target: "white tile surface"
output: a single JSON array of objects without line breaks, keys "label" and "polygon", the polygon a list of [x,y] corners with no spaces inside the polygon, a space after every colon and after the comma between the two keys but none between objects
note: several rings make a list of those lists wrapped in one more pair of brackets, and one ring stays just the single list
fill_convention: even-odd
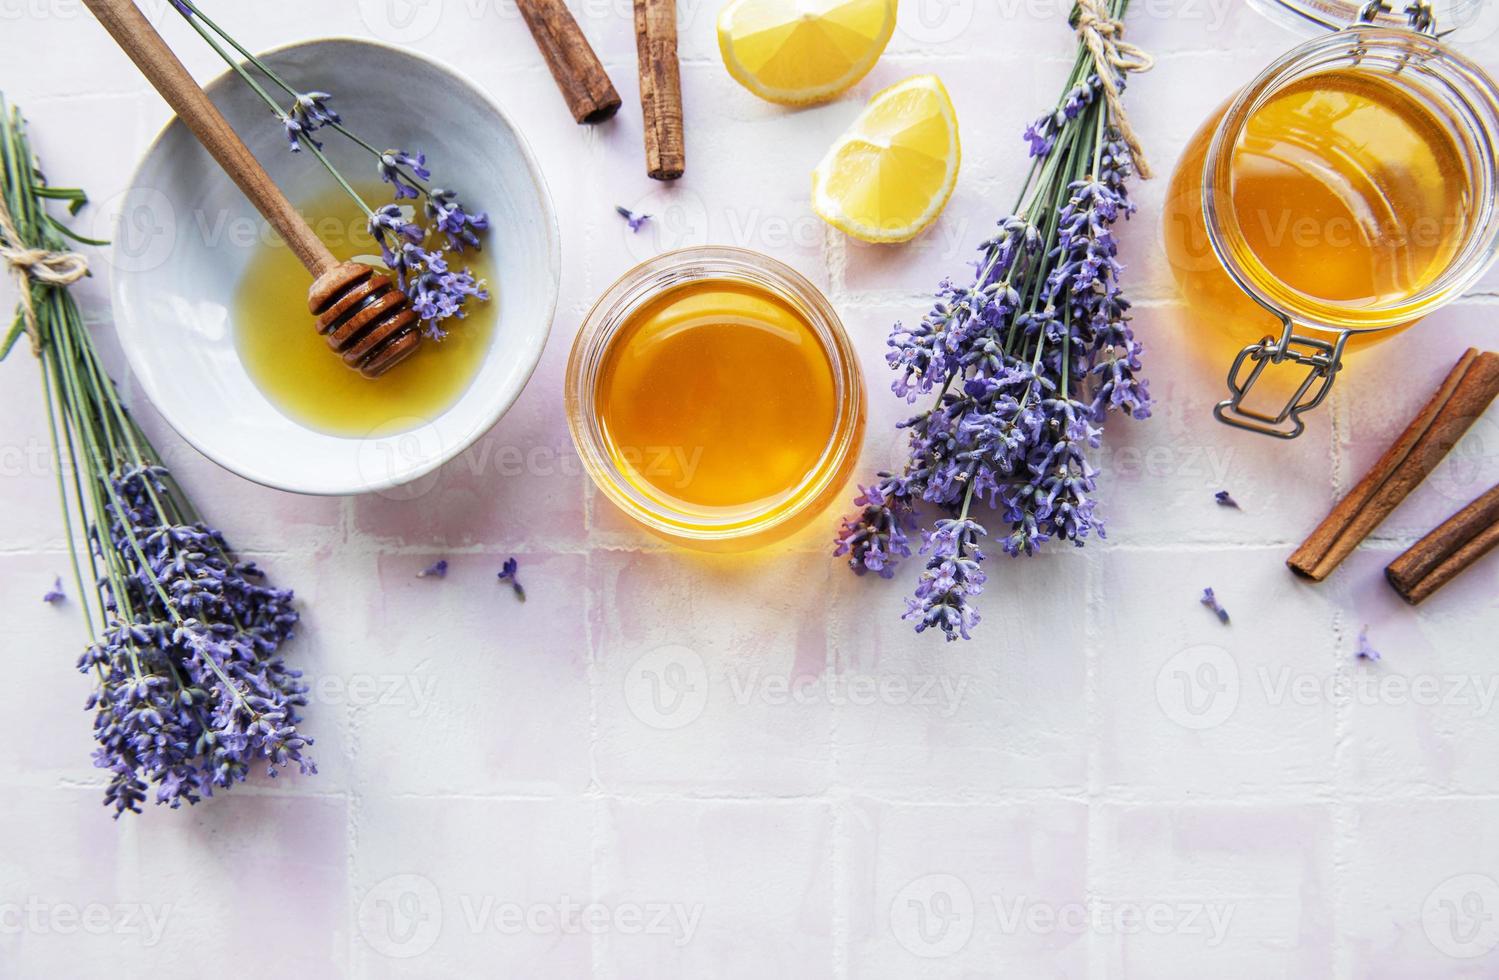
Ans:
[{"label": "white tile surface", "polygon": [[[1110,539],[1021,564],[995,560],[979,638],[961,648],[911,634],[898,617],[909,582],[857,581],[826,555],[834,515],[785,544],[743,560],[681,555],[642,535],[590,489],[570,446],[559,396],[567,348],[591,301],[620,271],[661,249],[710,240],[768,251],[827,288],[859,343],[872,393],[864,475],[899,458],[901,404],[884,390],[883,339],[892,320],[919,317],[936,280],[958,272],[1010,200],[1024,167],[1019,130],[1055,93],[1071,56],[1061,0],[906,0],[890,51],[867,80],[832,105],[794,112],[757,102],[725,76],[714,43],[715,3],[681,0],[689,175],[669,188],[644,178],[628,3],[580,0],[573,5],[625,98],[618,120],[593,130],[572,125],[512,4],[487,0],[209,3],[254,48],[336,33],[385,39],[448,60],[498,96],[532,140],[556,195],[564,247],[563,291],[551,344],[524,398],[475,448],[411,491],[352,500],[300,499],[243,483],[187,450],[137,398],[135,410],[209,517],[304,599],[305,627],[289,654],[315,683],[306,729],[317,738],[320,776],[255,782],[198,808],[112,822],[98,804],[75,609],[36,601],[67,563],[34,367],[22,352],[0,367],[0,593],[6,597],[0,814],[0,977],[185,976],[228,970],[297,976],[734,977],[1475,977],[1499,974],[1499,734],[1499,565],[1492,561],[1416,612],[1398,602],[1379,577],[1387,559],[1499,475],[1499,423],[1493,415],[1330,583],[1308,588],[1283,570],[1285,553],[1402,425],[1464,345],[1497,347],[1492,285],[1357,360],[1332,405],[1289,447],[1232,433],[1209,419],[1222,371],[1195,356],[1156,230],[1165,179],[1141,187],[1124,247],[1158,413],[1150,423],[1114,425],[1100,464]],[[26,111],[52,180],[110,199],[167,112],[77,2],[0,3],[0,88]],[[808,171],[872,91],[921,70],[941,74],[962,119],[965,163],[954,201],[933,230],[903,248],[860,246],[825,229],[806,207]],[[1295,38],[1230,0],[1136,0],[1130,37],[1158,54],[1158,68],[1130,86],[1133,115],[1163,177],[1200,119]],[[217,68],[163,0],[144,5],[200,78]],[[76,290],[110,351],[104,274]],[[493,576],[505,555],[518,555],[530,600],[521,606]],[[1212,584],[1234,616],[1225,628],[1196,602]],[[614,216],[615,203],[657,215],[638,237]],[[1363,625],[1386,658],[1372,667],[1351,658]],[[1494,68],[1499,36],[1484,29],[1466,51]],[[446,582],[412,577],[439,555],[454,563]],[[1242,513],[1212,503],[1231,488]]]}]

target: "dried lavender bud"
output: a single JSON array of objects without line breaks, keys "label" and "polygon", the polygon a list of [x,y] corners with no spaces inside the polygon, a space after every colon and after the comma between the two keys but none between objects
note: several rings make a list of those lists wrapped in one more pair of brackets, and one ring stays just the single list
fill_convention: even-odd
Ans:
[{"label": "dried lavender bud", "polygon": [[1230,617],[1228,612],[1220,604],[1215,595],[1213,588],[1209,587],[1204,589],[1200,602],[1214,612],[1222,623],[1226,625],[1230,623]]},{"label": "dried lavender bud", "polygon": [[[397,199],[410,198],[414,199],[420,196],[422,190],[411,177],[424,181],[430,179],[431,174],[425,167],[425,154],[421,152],[413,154],[398,149],[388,149],[380,155],[377,165],[377,170],[382,181],[392,184]],[[409,168],[409,173],[403,168]]]},{"label": "dried lavender bud", "polygon": [[434,187],[428,194],[424,207],[427,215],[445,235],[451,249],[461,251],[469,247],[477,249],[481,246],[476,232],[488,229],[487,213],[468,214],[457,200],[455,192]]},{"label": "dried lavender bud", "polygon": [[1370,645],[1368,638],[1368,626],[1364,625],[1358,636],[1355,654],[1356,658],[1373,662],[1382,660],[1381,652]]},{"label": "dried lavender bud", "polygon": [[625,219],[632,233],[638,233],[640,229],[651,217],[651,214],[637,213],[629,209],[622,206],[616,206],[615,209],[618,214]]},{"label": "dried lavender bud", "polygon": [[301,152],[303,141],[320,150],[323,144],[310,134],[312,129],[291,115],[283,115],[281,119],[290,150],[294,152]]},{"label": "dried lavender bud", "polygon": [[518,563],[517,559],[512,556],[503,563],[502,569],[498,574],[499,581],[508,581],[518,599],[523,602],[527,599],[525,592],[517,577]]},{"label": "dried lavender bud", "polygon": [[881,482],[871,487],[861,487],[854,503],[863,509],[858,515],[844,519],[836,540],[834,556],[849,555],[848,565],[857,575],[872,571],[887,579],[893,576],[895,559],[910,557],[911,553],[906,532],[914,527],[916,522],[909,498],[899,495],[896,482],[889,474],[880,473]]},{"label": "dried lavender bud", "polygon": [[55,604],[60,603],[66,600],[66,596],[63,590],[61,578],[56,576],[53,587],[43,594],[42,602],[49,604]]},{"label": "dried lavender bud", "polygon": [[1230,494],[1227,490],[1220,490],[1215,495],[1216,502],[1221,506],[1237,509],[1242,509],[1236,500]]},{"label": "dried lavender bud", "polygon": [[299,93],[295,98],[290,114],[307,132],[326,125],[338,124],[341,120],[337,112],[326,104],[333,96],[324,92]]},{"label": "dried lavender bud", "polygon": [[426,577],[445,578],[448,570],[448,561],[445,559],[441,559],[416,574],[418,578],[422,578]]}]

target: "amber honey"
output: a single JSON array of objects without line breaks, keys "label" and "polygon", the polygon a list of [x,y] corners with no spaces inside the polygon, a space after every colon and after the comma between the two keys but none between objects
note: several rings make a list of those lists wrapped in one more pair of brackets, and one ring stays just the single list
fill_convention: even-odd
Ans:
[{"label": "amber honey", "polygon": [[[1228,183],[1215,191],[1227,232],[1219,241],[1242,276],[1295,321],[1311,320],[1332,328],[1362,329],[1367,312],[1388,310],[1422,291],[1445,272],[1468,237],[1474,208],[1464,156],[1453,121],[1410,89],[1381,74],[1351,68],[1322,71],[1296,79],[1273,93],[1250,114],[1230,148]],[[1232,280],[1208,244],[1202,197],[1204,161],[1218,121],[1215,116],[1192,139],[1172,181],[1165,216],[1167,253],[1196,325],[1226,329],[1236,345],[1279,330],[1273,319]]]},{"label": "amber honey", "polygon": [[749,250],[702,245],[660,255],[627,272],[603,294],[585,319],[569,358],[565,393],[569,426],[585,466],[601,494],[649,530],[692,548],[740,552],[782,538],[810,522],[847,488],[863,436],[865,402],[857,358],[835,311],[814,285],[784,264]]},{"label": "amber honey", "polygon": [[606,351],[597,382],[595,409],[613,462],[639,490],[676,512],[725,519],[772,510],[792,499],[827,449],[837,423],[835,379],[828,351],[807,318],[787,299],[759,285],[727,279],[705,279],[674,287],[648,300],[629,316]]},{"label": "amber honey", "polygon": [[[239,282],[231,312],[236,350],[252,380],[271,403],[289,418],[309,428],[339,436],[359,437],[405,431],[437,417],[459,399],[478,373],[494,334],[498,310],[487,252],[470,253],[466,265],[476,278],[486,279],[492,298],[486,303],[469,300],[467,317],[448,321],[448,336],[440,342],[425,341],[416,353],[377,379],[368,379],[347,367],[317,332],[306,305],[310,276],[284,242],[259,242]],[[335,191],[299,207],[313,228],[338,259],[363,261],[380,268],[379,249],[366,230],[364,214],[343,191]],[[385,200],[390,192],[377,186],[361,190],[367,200]],[[456,255],[450,263],[456,268],[465,267]]]}]

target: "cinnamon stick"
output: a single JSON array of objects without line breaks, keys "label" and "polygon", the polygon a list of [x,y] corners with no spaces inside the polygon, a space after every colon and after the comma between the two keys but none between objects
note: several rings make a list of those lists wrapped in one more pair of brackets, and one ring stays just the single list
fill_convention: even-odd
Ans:
[{"label": "cinnamon stick", "polygon": [[600,122],[614,116],[621,104],[621,100],[599,59],[563,0],[517,0],[518,6],[575,121],[580,124]]},{"label": "cinnamon stick", "polygon": [[1424,600],[1499,544],[1499,484],[1466,506],[1392,562],[1386,569],[1387,579],[1402,598],[1414,605]]},{"label": "cinnamon stick", "polygon": [[1294,573],[1318,582],[1326,578],[1395,508],[1432,471],[1499,393],[1499,354],[1468,350],[1408,427],[1348,495],[1344,497],[1286,562]]},{"label": "cinnamon stick", "polygon": [[677,45],[675,0],[634,0],[634,15],[647,170],[648,176],[658,180],[673,180],[682,176],[685,166],[682,103]]}]

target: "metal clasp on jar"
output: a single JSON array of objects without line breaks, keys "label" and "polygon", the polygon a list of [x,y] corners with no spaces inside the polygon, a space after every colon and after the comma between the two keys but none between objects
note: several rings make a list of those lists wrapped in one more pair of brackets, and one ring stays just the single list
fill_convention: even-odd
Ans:
[{"label": "metal clasp on jar", "polygon": [[[1403,10],[1410,30],[1437,37],[1435,17],[1429,0],[1413,0],[1406,4]],[[1384,0],[1369,0],[1360,8],[1357,18],[1357,23],[1366,24],[1375,24],[1380,14],[1393,12],[1393,6]]]},{"label": "metal clasp on jar", "polygon": [[[1259,342],[1242,348],[1227,374],[1230,397],[1214,406],[1214,416],[1225,424],[1284,439],[1295,439],[1306,429],[1300,415],[1319,406],[1326,397],[1342,364],[1340,360],[1351,332],[1341,330],[1332,341],[1296,335],[1292,320],[1282,312],[1274,311],[1284,325],[1281,336],[1268,335]],[[1257,410],[1245,404],[1250,391],[1267,369],[1287,362],[1308,369],[1305,377],[1278,412],[1272,413]]]}]

